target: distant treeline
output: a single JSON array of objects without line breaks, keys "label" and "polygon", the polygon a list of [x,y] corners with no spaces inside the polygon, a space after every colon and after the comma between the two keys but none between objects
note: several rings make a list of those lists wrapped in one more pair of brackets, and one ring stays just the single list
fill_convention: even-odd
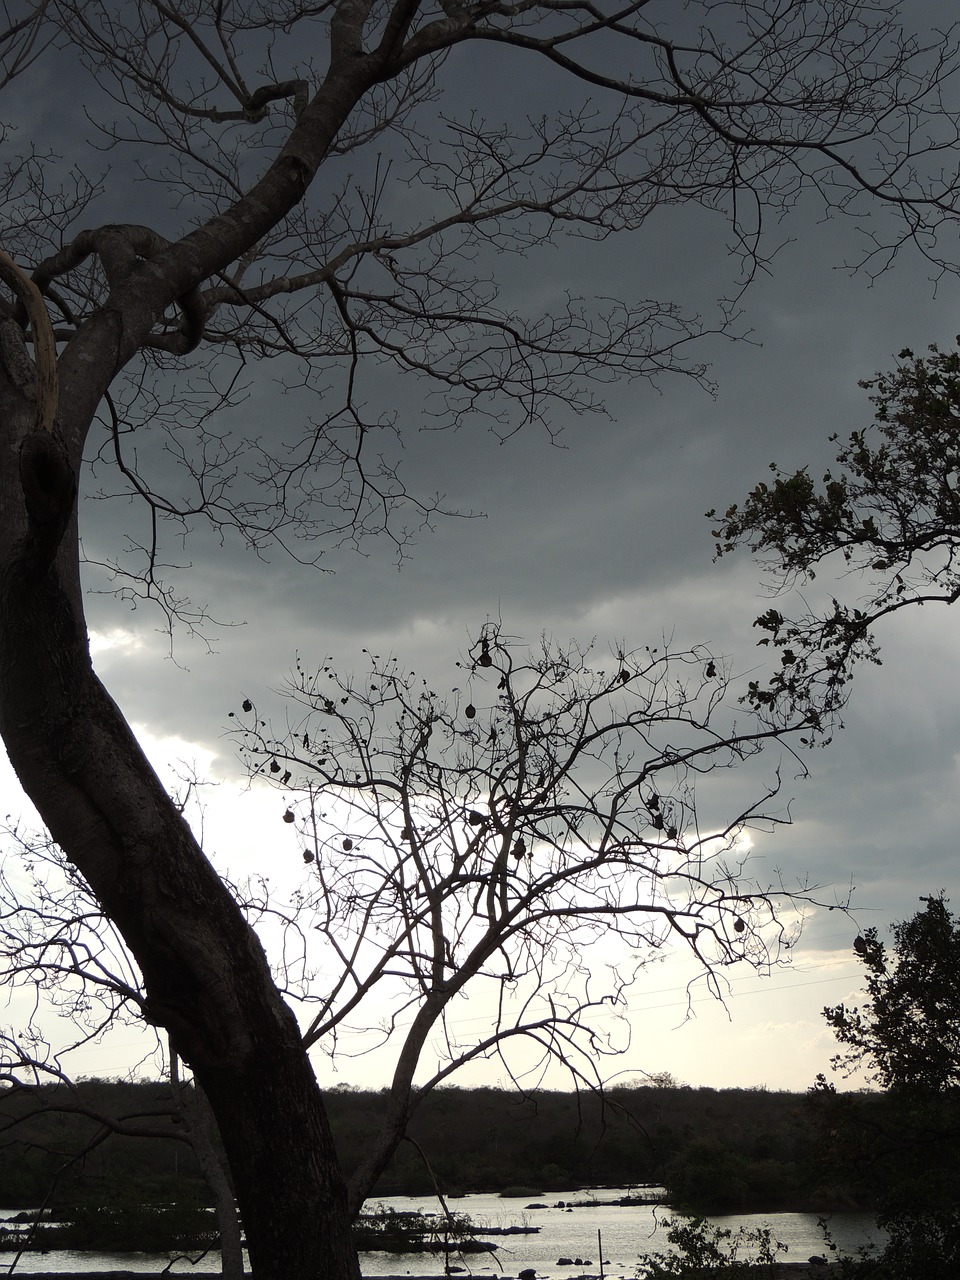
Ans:
[{"label": "distant treeline", "polygon": [[[377,1188],[379,1194],[430,1194],[436,1182],[447,1195],[524,1187],[543,1195],[596,1185],[664,1184],[672,1205],[699,1212],[870,1207],[877,1187],[875,1173],[842,1167],[828,1136],[834,1123],[823,1101],[809,1095],[762,1091],[622,1086],[599,1095],[540,1091],[524,1095],[506,1089],[438,1089],[424,1101],[395,1157]],[[87,1107],[102,1117],[155,1117],[171,1105],[170,1089],[162,1083],[133,1083],[89,1080],[72,1089],[50,1085],[37,1095],[8,1091],[0,1101],[0,1204],[9,1207],[87,1203],[175,1203],[187,1206],[207,1203],[208,1196],[191,1149],[177,1140],[112,1135],[100,1120],[56,1109],[59,1103]],[[331,1121],[348,1174],[381,1123],[386,1094],[340,1086],[327,1095]],[[866,1105],[881,1109],[885,1100],[878,1096]],[[166,1122],[172,1136],[178,1129],[172,1120]]]}]

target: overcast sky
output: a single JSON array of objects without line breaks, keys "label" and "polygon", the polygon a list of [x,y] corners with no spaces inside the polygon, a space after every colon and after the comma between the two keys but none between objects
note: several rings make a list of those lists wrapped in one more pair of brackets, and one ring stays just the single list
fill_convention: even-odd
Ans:
[{"label": "overcast sky", "polygon": [[[842,269],[857,253],[862,224],[822,220],[811,205],[784,224],[786,245],[741,301],[745,341],[704,340],[716,397],[679,377],[607,387],[610,418],[554,412],[555,444],[537,427],[501,442],[480,432],[422,432],[416,390],[405,384],[396,390],[404,434],[403,466],[423,492],[438,491],[472,519],[438,519],[398,570],[388,544],[332,554],[320,573],[274,555],[267,562],[201,535],[185,550],[185,589],[233,626],[214,626],[212,647],[178,632],[172,660],[159,617],[100,595],[89,599],[98,671],[160,765],[171,756],[192,760],[218,785],[207,793],[206,841],[212,855],[233,872],[299,864],[300,844],[280,819],[285,803],[281,793],[242,794],[242,773],[227,733],[228,715],[245,695],[267,705],[300,654],[308,666],[329,656],[344,671],[361,666],[363,646],[454,684],[453,664],[490,617],[516,636],[652,644],[707,644],[741,673],[762,661],[751,624],[768,597],[759,569],[745,554],[714,564],[707,510],[737,500],[765,474],[767,464],[823,466],[830,456],[828,436],[863,426],[872,415],[858,380],[890,366],[902,346],[950,345],[960,327],[957,281],[947,277],[935,290],[924,261],[906,254],[874,284]],[[853,889],[854,918],[813,911],[791,966],[765,976],[734,972],[726,1010],[700,997],[686,1020],[687,962],[669,958],[653,968],[633,996],[634,1044],[614,1069],[629,1075],[666,1070],[694,1085],[806,1088],[834,1050],[818,1011],[858,991],[850,945],[858,927],[903,919],[918,909],[918,896],[945,889],[960,907],[958,864],[960,689],[954,675],[960,613],[928,610],[906,614],[881,634],[884,665],[859,672],[842,734],[809,759],[810,778],[784,781],[793,826],[752,836],[757,876],[810,877],[825,900]],[[542,255],[521,283],[528,289],[675,299],[706,312],[737,276],[719,222],[669,211],[639,233]],[[303,410],[296,397],[281,396],[272,367],[252,372],[249,396],[236,412],[253,427]],[[98,505],[87,513],[89,546],[121,533],[123,509]],[[320,1062],[322,1079],[383,1084],[384,1063],[357,1059],[336,1073]],[[40,130],[50,125],[43,69],[20,94]],[[122,1038],[83,1067],[117,1074],[134,1046]],[[3,808],[16,813],[20,801],[10,781]],[[497,1079],[477,1067],[468,1080]],[[499,89],[521,96],[513,77]]]}]

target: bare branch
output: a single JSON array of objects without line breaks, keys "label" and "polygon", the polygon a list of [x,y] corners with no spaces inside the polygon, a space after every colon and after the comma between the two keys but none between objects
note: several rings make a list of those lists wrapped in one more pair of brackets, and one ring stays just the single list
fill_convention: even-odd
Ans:
[{"label": "bare branch", "polygon": [[[763,969],[777,963],[793,942],[775,910],[783,889],[749,882],[737,850],[745,828],[789,820],[770,808],[779,780],[745,811],[722,821],[697,812],[694,778],[745,761],[770,737],[767,725],[724,721],[721,710],[728,679],[708,652],[614,651],[607,670],[598,670],[581,651],[548,645],[528,657],[487,626],[462,667],[462,684],[447,701],[391,661],[373,659],[367,677],[343,680],[328,666],[311,676],[299,668],[289,693],[302,712],[278,738],[249,700],[241,717],[241,742],[252,774],[274,779],[287,796],[304,793],[304,805],[292,803],[286,818],[299,819],[307,881],[288,919],[302,945],[300,991],[292,969],[283,968],[284,988],[315,1009],[304,1031],[305,1043],[341,1047],[343,1032],[362,1025],[369,997],[391,991],[390,1012],[375,1042],[397,1042],[391,1100],[380,1141],[357,1176],[353,1202],[363,1200],[424,1090],[412,1090],[414,1071],[423,1068],[428,1038],[441,1028],[445,1046],[431,1080],[444,1080],[464,1062],[504,1051],[523,1036],[571,1068],[582,1082],[601,1083],[601,1057],[623,1047],[594,1025],[596,1011],[616,1010],[649,959],[673,941],[689,949],[713,992],[721,994],[718,971],[741,960]],[[466,987],[497,1010],[475,1040],[457,1031],[454,1004]],[[581,957],[602,937],[609,984],[600,991]],[[306,976],[310,967],[339,974],[334,984],[315,994]],[[309,960],[318,941],[333,955]]]}]

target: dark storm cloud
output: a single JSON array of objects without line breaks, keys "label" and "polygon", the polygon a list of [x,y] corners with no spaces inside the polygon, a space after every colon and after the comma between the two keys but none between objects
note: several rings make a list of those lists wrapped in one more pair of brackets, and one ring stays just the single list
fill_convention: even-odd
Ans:
[{"label": "dark storm cloud", "polygon": [[[220,735],[243,695],[267,706],[300,652],[308,666],[331,655],[344,668],[361,667],[363,647],[396,653],[403,664],[453,682],[452,663],[487,617],[501,618],[506,631],[533,640],[541,633],[640,645],[673,634],[678,645],[707,642],[740,673],[762,661],[751,622],[767,603],[760,571],[744,557],[714,566],[707,510],[737,500],[765,474],[768,461],[820,471],[831,457],[828,436],[868,422],[870,405],[856,381],[886,367],[902,345],[950,344],[960,324],[956,281],[945,279],[935,295],[923,260],[907,253],[874,285],[841,269],[860,255],[862,223],[820,222],[817,210],[803,208],[782,227],[788,244],[743,298],[739,328],[750,341],[704,340],[718,388],[716,399],[681,377],[604,386],[611,418],[552,410],[558,445],[533,426],[502,443],[477,428],[450,434],[422,430],[422,388],[410,379],[371,377],[371,394],[393,403],[404,437],[397,458],[414,491],[444,494],[447,504],[478,518],[437,520],[435,531],[419,532],[401,571],[387,539],[364,545],[365,555],[334,551],[322,562],[331,572],[306,569],[274,551],[261,561],[230,536],[224,543],[202,531],[184,548],[180,585],[216,617],[243,625],[208,627],[211,647],[178,632],[171,661],[160,617],[101,595],[90,599],[91,626],[101,633],[124,627],[138,634],[140,647],[101,650],[97,665],[128,717],[159,736],[175,733],[218,751],[225,772],[235,769],[232,745]],[[911,914],[918,894],[944,888],[960,903],[956,834],[960,816],[956,772],[960,698],[953,672],[957,616],[920,614],[889,636],[887,665],[860,674],[844,733],[809,759],[810,780],[785,779],[783,801],[793,796],[793,826],[756,841],[762,865],[843,889],[853,879],[868,923]],[[579,241],[518,264],[511,287],[545,310],[566,292],[675,300],[710,319],[715,296],[735,290],[739,264],[728,257],[718,219],[668,209],[635,235],[595,244]],[[271,424],[322,411],[322,404],[281,393],[272,365],[254,375],[248,400],[235,411],[238,424]],[[91,556],[114,544],[131,513],[122,503],[87,504],[85,539]],[[46,87],[23,90],[23,117],[53,125]],[[752,791],[752,780],[725,780],[731,807]],[[130,216],[144,216],[145,186],[130,184]],[[812,935],[828,934],[837,950],[847,946],[833,916]]]},{"label": "dark storm cloud", "polygon": [[[159,633],[150,638],[150,670],[134,656],[104,655],[108,681],[131,716],[165,732],[214,743],[239,695],[250,693],[266,704],[300,652],[307,662],[331,656],[347,669],[362,666],[362,646],[396,653],[406,665],[453,679],[452,663],[486,617],[501,617],[507,631],[534,640],[543,629],[557,636],[643,644],[671,634],[678,645],[707,641],[743,672],[762,661],[751,622],[767,603],[761,572],[744,557],[714,565],[707,508],[740,498],[774,459],[786,467],[812,462],[814,474],[830,460],[829,436],[869,421],[870,407],[856,381],[886,366],[902,343],[948,342],[958,315],[950,283],[935,297],[922,274],[899,270],[870,287],[834,268],[845,247],[842,233],[798,227],[796,242],[743,302],[756,343],[715,346],[716,400],[687,382],[665,379],[659,394],[644,384],[613,388],[615,421],[594,417],[567,421],[557,448],[535,429],[500,444],[482,433],[413,435],[401,461],[426,489],[439,489],[456,508],[484,512],[482,518],[439,520],[434,533],[423,532],[400,572],[388,546],[330,556],[331,573],[310,572],[277,555],[266,565],[233,545],[195,544],[183,586],[219,615],[245,625],[216,629],[215,656],[178,635],[175,653],[190,670],[160,660],[166,641]],[[862,887],[857,899],[885,920],[910,911],[917,893],[947,886],[955,876],[949,848],[958,815],[950,801],[960,718],[946,655],[929,653],[929,612],[911,619],[913,638],[890,635],[888,665],[860,674],[845,733],[809,759],[812,780],[785,784],[796,826],[761,840],[766,861],[844,891],[851,879]],[[130,615],[102,603],[94,611],[128,626]],[[751,788],[729,783],[731,804]]]}]

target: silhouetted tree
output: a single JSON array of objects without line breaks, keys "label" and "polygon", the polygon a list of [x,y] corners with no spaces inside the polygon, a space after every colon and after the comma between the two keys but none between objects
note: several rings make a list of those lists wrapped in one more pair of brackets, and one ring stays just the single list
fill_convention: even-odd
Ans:
[{"label": "silhouetted tree", "polygon": [[866,1063],[884,1089],[917,1088],[936,1092],[960,1086],[960,927],[942,895],[920,899],[926,906],[908,920],[895,924],[892,958],[875,928],[867,929],[855,939],[854,950],[866,970],[866,1001],[852,1009],[843,1004],[825,1009],[823,1014],[844,1048],[835,1065],[851,1071]]},{"label": "silhouetted tree", "polygon": [[[145,990],[144,1016],[171,1032],[210,1100],[227,1148],[255,1271],[259,1277],[356,1277],[345,1192],[320,1096],[297,1023],[279,992],[256,934],[162,786],[91,664],[79,572],[81,462],[91,462],[90,488],[142,503],[145,525],[104,555],[122,593],[158,601],[170,617],[202,620],[164,571],[166,541],[198,524],[314,561],[317,548],[387,528],[402,543],[397,507],[428,515],[436,504],[408,497],[397,476],[375,456],[377,435],[394,419],[363,411],[365,366],[385,364],[430,389],[423,410],[449,424],[484,421],[502,433],[549,417],[554,403],[592,408],[597,381],[678,369],[705,376],[684,354],[705,324],[656,299],[598,305],[572,296],[530,317],[499,303],[486,267],[567,233],[588,237],[636,231],[664,204],[696,204],[727,216],[746,280],[762,259],[762,224],[808,191],[831,210],[889,207],[864,258],[872,270],[913,238],[935,260],[937,228],[953,221],[958,187],[941,160],[959,133],[940,91],[956,68],[952,33],[917,39],[901,30],[886,0],[716,5],[707,0],[657,19],[648,5],[420,3],[416,1],[197,5],[176,0],[50,0],[24,8],[0,35],[0,85],[44,58],[70,107],[71,129],[95,119],[113,165],[101,180],[57,164],[43,138],[7,143],[0,204],[5,218],[0,347],[0,732],[24,789],[136,959]],[[320,393],[318,414],[301,435],[229,426],[246,361],[288,357],[292,380]],[[469,56],[493,82],[545,70],[552,114],[518,122],[502,92],[456,110],[457,71]],[[150,228],[134,220],[122,158],[131,150],[137,178],[154,177]]]},{"label": "silhouetted tree", "polygon": [[[14,1029],[0,1029],[0,1100],[7,1114],[0,1130],[7,1142],[38,1115],[53,1113],[84,1117],[94,1122],[93,1134],[80,1153],[84,1156],[112,1135],[134,1138],[154,1137],[184,1143],[191,1149],[215,1207],[220,1238],[222,1274],[230,1280],[243,1274],[241,1238],[233,1193],[215,1139],[215,1124],[202,1089],[185,1087],[173,1038],[157,1045],[169,1082],[169,1104],[127,1114],[110,1113],[93,1104],[69,1074],[70,1053],[121,1026],[143,1025],[145,994],[135,962],[91,895],[88,886],[51,840],[10,828],[3,833],[7,849],[16,849],[22,857],[10,868],[0,863],[0,981],[7,990],[26,989],[34,994],[29,1018]],[[71,1029],[66,1041],[53,1050],[43,1025],[53,1013]],[[76,1153],[65,1158],[64,1169],[79,1157]],[[23,1096],[31,1101],[27,1108],[16,1104]]]},{"label": "silhouetted tree", "polygon": [[[702,977],[719,993],[718,971],[737,960],[767,968],[791,942],[775,911],[783,889],[746,880],[737,843],[747,824],[777,820],[764,810],[777,785],[747,810],[720,819],[696,806],[695,779],[756,754],[770,734],[763,726],[738,726],[722,704],[727,678],[706,651],[614,650],[602,670],[582,651],[546,643],[532,652],[502,640],[498,627],[487,626],[454,676],[459,686],[444,698],[392,659],[372,658],[369,673],[344,679],[328,666],[312,674],[298,667],[280,737],[250,698],[243,703],[241,740],[252,773],[274,780],[291,802],[283,816],[302,836],[306,880],[290,908],[270,899],[270,910],[288,929],[283,987],[305,1005],[304,1042],[334,1053],[344,1028],[379,1028],[368,1040],[390,1045],[394,1067],[381,1132],[351,1180],[350,1206],[357,1211],[388,1162],[420,1098],[470,1060],[497,1056],[510,1074],[534,1079],[550,1059],[559,1060],[582,1086],[600,1087],[603,1057],[626,1047],[620,1020],[601,1033],[593,1015],[614,1012],[649,959],[672,941],[691,949]],[[490,1011],[473,1034],[449,1019],[467,992]],[[588,962],[592,944],[603,941],[605,982]],[[314,973],[338,974],[317,988]]]},{"label": "silhouetted tree", "polygon": [[927,357],[901,350],[897,367],[859,385],[870,391],[875,413],[873,424],[854,430],[837,455],[838,470],[829,469],[819,484],[805,467],[790,474],[771,463],[771,481],[758,484],[743,503],[729,506],[715,531],[720,555],[745,545],[758,555],[780,585],[789,587],[837,564],[859,586],[856,603],[834,598],[829,608],[790,618],[771,607],[754,624],[767,634],[761,642],[778,650],[779,665],[769,683],[752,685],[752,701],[776,716],[790,718],[801,709],[816,727],[825,727],[843,706],[856,662],[877,660],[879,649],[872,629],[885,618],[911,606],[955,602],[960,596],[960,488],[960,354],[931,347]]},{"label": "silhouetted tree", "polygon": [[833,1066],[849,1071],[866,1065],[887,1092],[886,1099],[835,1097],[822,1077],[819,1083],[834,1132],[849,1145],[848,1161],[868,1170],[878,1194],[880,1221],[891,1234],[881,1262],[891,1277],[921,1274],[944,1280],[956,1275],[960,1260],[960,1161],[956,1155],[960,1128],[960,927],[942,895],[923,898],[924,909],[895,926],[892,956],[873,927],[855,939],[854,950],[866,969],[866,1000],[851,1009],[843,1004],[824,1009],[824,1016],[844,1047]]}]

